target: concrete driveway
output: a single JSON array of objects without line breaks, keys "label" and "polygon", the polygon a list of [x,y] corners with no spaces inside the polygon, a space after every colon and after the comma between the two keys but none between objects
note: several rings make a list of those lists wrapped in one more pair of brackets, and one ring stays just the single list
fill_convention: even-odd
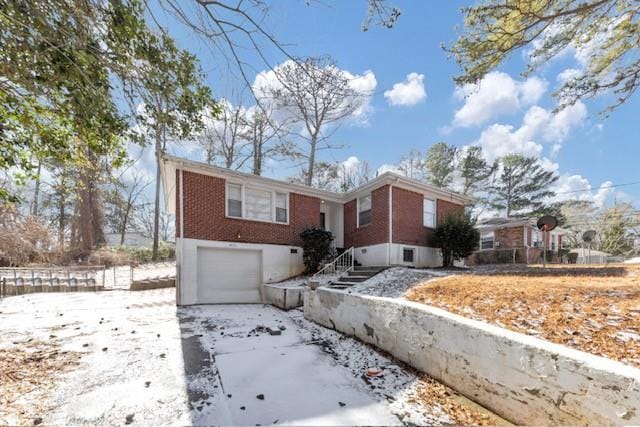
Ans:
[{"label": "concrete driveway", "polygon": [[[270,424],[333,425],[454,424],[451,408],[468,414],[468,408],[452,399],[452,391],[397,364],[372,348],[348,337],[306,321],[299,310],[285,312],[271,306],[253,305],[196,306],[176,308],[174,288],[139,292],[117,291],[96,293],[34,294],[0,299],[0,425],[56,424],[61,425],[262,425]],[[380,368],[381,376],[372,377],[364,374],[372,367]]]}]

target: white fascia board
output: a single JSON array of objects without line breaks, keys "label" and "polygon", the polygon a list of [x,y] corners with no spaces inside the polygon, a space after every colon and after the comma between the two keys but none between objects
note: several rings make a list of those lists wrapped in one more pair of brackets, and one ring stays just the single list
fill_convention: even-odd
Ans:
[{"label": "white fascia board", "polygon": [[176,170],[177,170],[175,162],[168,161],[164,155],[160,162],[160,171],[162,182],[165,210],[172,214],[176,214]]},{"label": "white fascia board", "polygon": [[472,203],[475,199],[445,190],[407,178],[392,172],[386,172],[371,180],[359,187],[347,193],[336,193],[329,191],[316,189],[306,186],[282,181],[219,167],[200,162],[185,159],[165,154],[163,158],[163,163],[174,165],[173,173],[178,168],[203,174],[227,179],[231,177],[238,181],[266,185],[272,188],[309,196],[332,202],[344,203],[362,196],[382,186],[392,184],[405,189],[438,198],[442,200],[446,200],[465,205]]},{"label": "white fascia board", "polygon": [[312,188],[297,184],[289,183],[282,181],[219,167],[200,162],[180,158],[169,155],[162,156],[166,161],[177,165],[184,170],[206,175],[227,179],[231,178],[235,182],[248,183],[252,183],[262,187],[267,186],[272,189],[314,197],[327,201],[338,202],[342,202],[342,198],[340,194]]}]

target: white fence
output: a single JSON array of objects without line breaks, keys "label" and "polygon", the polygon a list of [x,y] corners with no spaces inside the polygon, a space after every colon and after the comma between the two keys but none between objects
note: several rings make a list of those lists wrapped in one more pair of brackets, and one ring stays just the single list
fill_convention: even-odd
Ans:
[{"label": "white fence", "polygon": [[128,289],[134,281],[157,279],[175,277],[175,262],[161,262],[111,267],[99,266],[31,267],[21,268],[0,268],[0,296],[8,296],[36,292],[99,291],[103,290]]}]

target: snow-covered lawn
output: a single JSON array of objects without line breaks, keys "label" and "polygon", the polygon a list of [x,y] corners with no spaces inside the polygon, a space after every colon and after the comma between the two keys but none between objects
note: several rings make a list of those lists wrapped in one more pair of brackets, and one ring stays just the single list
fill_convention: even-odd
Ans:
[{"label": "snow-covered lawn", "polygon": [[[322,328],[303,319],[301,310],[285,312],[270,306],[254,305],[194,306],[176,309],[174,288],[139,292],[115,291],[96,293],[36,294],[5,298],[0,304],[0,424],[113,425],[310,424],[314,425],[475,423],[488,420],[485,416],[461,403],[450,390],[399,365],[370,347],[336,332]],[[373,377],[365,375],[369,368],[379,368],[382,375]],[[272,336],[268,328],[281,334]]]},{"label": "snow-covered lawn", "polygon": [[[133,273],[131,266],[117,266],[106,269],[104,273],[104,285],[106,289],[130,289],[132,275],[134,280],[140,280],[151,279],[161,277],[175,277],[176,273],[176,264],[173,260],[172,262],[164,262],[141,264],[137,266],[133,267]],[[98,272],[96,279],[97,283],[102,283],[102,272]]]},{"label": "snow-covered lawn", "polygon": [[403,297],[407,290],[419,284],[437,277],[443,277],[452,273],[443,270],[427,269],[418,269],[403,267],[392,267],[382,272],[359,284],[347,289],[350,292],[382,297],[399,298]]}]

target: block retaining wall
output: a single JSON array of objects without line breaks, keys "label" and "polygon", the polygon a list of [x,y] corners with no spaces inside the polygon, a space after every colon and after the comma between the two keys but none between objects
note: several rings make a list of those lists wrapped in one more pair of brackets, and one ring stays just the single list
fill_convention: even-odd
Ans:
[{"label": "block retaining wall", "polygon": [[640,370],[606,358],[593,355],[453,314],[437,308],[409,301],[349,294],[345,292],[321,288],[315,291],[306,291],[304,298],[304,314],[305,318],[347,334],[378,347],[413,367],[428,374],[506,419],[517,424],[545,424],[640,425]]}]

